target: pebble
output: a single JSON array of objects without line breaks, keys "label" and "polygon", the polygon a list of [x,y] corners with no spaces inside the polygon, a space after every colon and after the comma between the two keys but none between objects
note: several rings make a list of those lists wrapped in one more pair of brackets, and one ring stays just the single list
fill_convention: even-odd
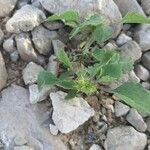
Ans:
[{"label": "pebble", "polygon": [[27,144],[27,141],[24,137],[20,136],[16,136],[14,140],[15,144],[15,145],[20,146]]},{"label": "pebble", "polygon": [[145,53],[144,54],[142,57],[142,62],[145,67],[150,70],[150,51],[149,51]]},{"label": "pebble", "polygon": [[89,150],[102,150],[100,146],[96,144],[93,144],[90,148]]},{"label": "pebble", "polygon": [[150,83],[148,82],[142,82],[142,85],[145,89],[150,90]]},{"label": "pebble", "polygon": [[49,125],[50,133],[53,135],[58,135],[59,130],[58,129],[55,125],[51,124]]}]

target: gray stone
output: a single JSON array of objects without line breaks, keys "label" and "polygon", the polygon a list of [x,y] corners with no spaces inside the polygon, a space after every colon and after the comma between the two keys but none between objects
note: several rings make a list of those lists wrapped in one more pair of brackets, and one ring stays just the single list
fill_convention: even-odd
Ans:
[{"label": "gray stone", "polygon": [[58,52],[63,49],[65,48],[65,44],[63,43],[59,40],[52,40],[53,49],[56,56],[57,56]]},{"label": "gray stone", "polygon": [[53,111],[52,118],[56,126],[61,133],[68,133],[76,129],[91,117],[94,116],[94,111],[83,98],[79,98],[75,97],[72,101],[67,101],[65,100],[65,96],[68,94],[61,91],[59,91],[55,93],[50,93],[50,97],[52,101],[53,109]]},{"label": "gray stone", "polygon": [[144,54],[142,57],[142,62],[145,67],[150,70],[150,51],[149,51],[145,53]]},{"label": "gray stone", "polygon": [[17,4],[17,8],[19,8],[19,9],[24,6],[28,4],[29,4],[30,0],[19,0]]},{"label": "gray stone", "polygon": [[29,98],[31,104],[36,104],[34,103],[40,102],[46,99],[48,96],[50,92],[50,88],[48,87],[43,87],[41,91],[39,91],[38,86],[37,84],[32,84],[34,85],[30,85],[29,88],[30,97]]},{"label": "gray stone", "polygon": [[105,150],[128,150],[126,149],[131,150],[144,150],[144,149],[146,146],[147,142],[147,138],[145,134],[143,133],[137,132],[133,127],[129,126],[118,126],[120,127],[116,127],[112,129],[109,129],[107,134],[107,138],[104,144]]},{"label": "gray stone", "polygon": [[147,127],[147,131],[149,131],[150,133],[150,118],[149,116],[146,120]]},{"label": "gray stone", "polygon": [[42,11],[35,7],[31,5],[26,5],[24,6],[20,9],[16,11],[16,12],[13,16],[13,17],[8,20],[6,24],[6,29],[8,32],[19,33],[23,31],[23,32],[30,31],[37,26],[43,22],[46,18],[45,14]]},{"label": "gray stone", "polygon": [[141,5],[143,9],[147,15],[150,15],[150,8],[149,10],[150,6],[150,0],[141,0]]},{"label": "gray stone", "polygon": [[107,50],[117,49],[117,46],[115,42],[113,40],[112,42],[108,42],[103,48]]},{"label": "gray stone", "polygon": [[48,22],[44,22],[43,25],[44,26],[48,29],[51,30],[57,30],[63,28],[65,25],[61,22],[55,21],[51,22],[53,21],[46,21]]},{"label": "gray stone", "polygon": [[80,0],[80,2],[77,0],[69,0],[71,1],[65,0],[40,0],[41,3],[46,10],[52,13],[60,13],[64,11],[72,9],[78,11],[81,16],[81,18],[85,18],[92,14],[98,13],[104,16],[107,20],[114,30],[113,37],[116,37],[119,33],[122,27],[121,18],[122,18],[118,8],[114,2],[112,1],[114,0]]},{"label": "gray stone", "polygon": [[124,16],[127,14],[127,13],[133,11],[131,12],[136,12],[142,14],[140,15],[145,15],[144,11],[143,10],[139,4],[138,4],[137,0],[114,0],[114,1],[117,5],[123,17]]},{"label": "gray stone", "polygon": [[17,2],[17,0],[0,0],[0,17],[5,17],[6,16],[14,9]]},{"label": "gray stone", "polygon": [[146,51],[150,49],[150,41],[149,43],[150,39],[150,25],[142,25],[138,26],[138,27],[135,32],[134,36],[134,40],[139,44],[142,49],[142,51]]},{"label": "gray stone", "polygon": [[16,50],[14,43],[14,41],[13,37],[12,37],[8,38],[8,39],[4,41],[3,46],[4,50],[9,53],[11,53]]},{"label": "gray stone", "polygon": [[148,70],[144,67],[141,65],[137,65],[135,68],[135,72],[136,74],[141,80],[146,81],[150,78],[150,74]]},{"label": "gray stone", "polygon": [[33,47],[31,40],[28,33],[22,33],[18,35],[17,34],[16,39],[15,37],[18,53],[19,53],[21,58],[25,61],[30,62],[30,61],[39,62],[40,59],[38,58],[42,57],[38,55]]},{"label": "gray stone", "polygon": [[0,117],[1,115],[0,124],[0,136],[5,150],[14,150],[14,138],[17,136],[25,137],[28,142],[28,146],[33,147],[34,150],[43,150],[60,149],[67,150],[66,146],[62,143],[59,137],[54,137],[49,133],[49,129],[44,127],[43,123],[47,120],[49,120],[50,116],[45,112],[48,112],[49,108],[43,103],[32,105],[29,102],[29,95],[28,90],[25,89],[19,86],[13,85],[2,91],[2,98],[0,101]]},{"label": "gray stone", "polygon": [[32,39],[36,49],[37,49],[40,54],[42,54],[47,55],[50,51],[52,54],[52,42],[50,42],[54,39],[58,38],[57,32],[55,31],[50,31],[43,27],[44,26],[38,26],[40,27],[36,27],[32,32]]},{"label": "gray stone", "polygon": [[90,148],[89,150],[102,150],[102,149],[99,145],[95,144],[93,144]]},{"label": "gray stone", "polygon": [[115,104],[115,115],[118,117],[124,116],[125,115],[129,112],[130,108],[130,107],[118,101],[116,101]]},{"label": "gray stone", "polygon": [[49,125],[50,131],[50,133],[53,135],[58,135],[59,130],[58,129],[55,125],[51,124]]},{"label": "gray stone", "polygon": [[1,52],[0,53],[0,90],[6,86],[8,74],[7,73],[4,60]]},{"label": "gray stone", "polygon": [[19,55],[18,51],[15,51],[10,54],[11,61],[15,62],[19,59]]},{"label": "gray stone", "polygon": [[121,33],[117,39],[116,42],[118,46],[121,46],[129,41],[133,40],[132,39],[132,38],[123,33]]},{"label": "gray stone", "polygon": [[150,90],[150,83],[148,82],[142,82],[142,85],[145,89]]},{"label": "gray stone", "polygon": [[0,44],[1,44],[4,38],[4,34],[2,30],[1,29],[0,27]]},{"label": "gray stone", "polygon": [[140,59],[142,55],[141,49],[139,45],[134,41],[128,41],[128,42],[124,44],[124,45],[120,47],[121,52],[123,56],[132,58],[133,61],[136,61]]},{"label": "gray stone", "polygon": [[14,150],[36,150],[32,148],[33,147],[25,146],[16,146],[15,145]]},{"label": "gray stone", "polygon": [[26,85],[28,84],[32,84],[37,82],[38,76],[39,73],[44,70],[41,66],[36,64],[32,62],[30,62],[23,70],[22,75],[23,73],[23,78]]},{"label": "gray stone", "polygon": [[58,75],[58,71],[59,67],[58,61],[56,60],[56,56],[52,55],[51,55],[49,59],[48,65],[47,66],[47,70],[54,74],[54,75]]},{"label": "gray stone", "polygon": [[147,126],[142,117],[136,110],[132,108],[133,109],[130,109],[129,113],[126,117],[126,120],[139,131],[141,132],[145,132],[147,127]]},{"label": "gray stone", "polygon": [[150,145],[148,145],[148,150],[150,150]]},{"label": "gray stone", "polygon": [[27,144],[27,141],[24,137],[20,136],[16,136],[14,140],[15,144],[15,145],[20,146]]}]

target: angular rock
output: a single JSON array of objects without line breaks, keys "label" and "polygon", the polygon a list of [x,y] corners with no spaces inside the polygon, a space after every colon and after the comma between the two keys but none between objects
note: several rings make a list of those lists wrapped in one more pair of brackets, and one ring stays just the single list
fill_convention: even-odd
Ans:
[{"label": "angular rock", "polygon": [[46,18],[45,14],[42,11],[35,7],[31,5],[26,5],[24,6],[20,9],[16,11],[16,12],[13,16],[13,17],[8,20],[6,24],[6,29],[8,32],[15,33],[19,33],[23,31],[24,32],[30,31],[37,26],[43,22]]},{"label": "angular rock", "polygon": [[145,89],[150,90],[150,83],[148,82],[142,82],[142,85]]},{"label": "angular rock", "polygon": [[136,12],[142,14],[140,15],[145,15],[145,14],[142,8],[138,3],[137,0],[114,0],[114,1],[117,5],[123,17],[124,16],[127,14],[127,13],[133,11],[131,12]]},{"label": "angular rock", "polygon": [[149,51],[145,53],[144,54],[142,57],[142,62],[145,67],[150,70],[150,51]]},{"label": "angular rock", "polygon": [[129,41],[133,40],[132,39],[132,38],[123,33],[121,33],[117,39],[116,42],[118,46],[121,46]]},{"label": "angular rock", "polygon": [[4,17],[8,15],[15,7],[16,4],[18,0],[0,0],[0,17]]},{"label": "angular rock", "polygon": [[50,131],[50,133],[53,135],[57,135],[59,131],[58,130],[58,129],[55,125],[51,124],[49,125]]},{"label": "angular rock", "polygon": [[126,149],[131,150],[144,150],[145,147],[147,143],[147,138],[145,134],[143,133],[137,132],[133,127],[129,126],[118,126],[120,127],[116,127],[112,129],[109,129],[107,134],[107,138],[104,144],[105,150],[128,150]]},{"label": "angular rock", "polygon": [[136,74],[141,80],[146,81],[150,78],[150,74],[148,70],[144,67],[141,65],[137,65],[135,68],[135,72]]},{"label": "angular rock", "polygon": [[37,82],[38,76],[39,73],[44,70],[41,66],[36,64],[32,62],[30,62],[23,70],[22,75],[23,73],[23,78],[26,85],[28,84],[32,84]]},{"label": "angular rock", "polygon": [[7,73],[4,60],[1,52],[0,53],[0,90],[6,86],[8,74]]},{"label": "angular rock", "polygon": [[52,118],[56,126],[60,132],[64,133],[68,133],[74,130],[84,123],[86,121],[91,117],[94,115],[94,111],[83,98],[75,98],[71,101],[67,101],[66,102],[65,97],[67,94],[61,91],[59,91],[55,93],[50,93],[50,97],[52,101],[53,109],[53,111]]},{"label": "angular rock", "polygon": [[95,144],[93,144],[90,148],[89,150],[102,150],[102,149],[99,145]]},{"label": "angular rock", "polygon": [[8,39],[4,41],[3,46],[4,50],[9,53],[11,53],[16,50],[15,46],[14,43],[15,45],[13,37],[12,37],[8,38]]},{"label": "angular rock", "polygon": [[32,61],[41,63],[40,60],[41,60],[41,56],[38,55],[33,47],[31,40],[28,33],[22,33],[18,35],[17,34],[16,39],[15,37],[18,52],[23,60],[28,62]]},{"label": "angular rock", "polygon": [[150,6],[150,0],[141,0],[141,5],[143,9],[147,15],[150,15],[150,8],[149,10]]},{"label": "angular rock", "polygon": [[118,117],[124,116],[125,115],[129,112],[130,108],[130,107],[118,101],[116,101],[115,104],[115,115]]},{"label": "angular rock", "polygon": [[129,113],[126,118],[127,121],[139,131],[141,132],[145,132],[147,127],[147,126],[142,117],[136,110],[132,108],[133,109],[130,109]]},{"label": "angular rock", "polygon": [[132,58],[133,61],[136,61],[140,59],[142,55],[141,49],[139,45],[134,41],[129,41],[122,46],[120,48],[122,55],[128,57]]},{"label": "angular rock", "polygon": [[46,99],[48,96],[50,92],[50,88],[48,87],[43,87],[41,91],[39,91],[38,86],[37,84],[32,84],[34,85],[30,85],[29,88],[30,97],[29,98],[31,104],[36,104],[34,103],[40,102]]},{"label": "angular rock", "polygon": [[149,43],[150,39],[150,25],[140,25],[136,30],[134,36],[134,40],[138,43],[142,50],[142,51],[146,51],[150,49],[150,41]]},{"label": "angular rock", "polygon": [[40,27],[36,27],[32,32],[32,39],[36,49],[37,49],[40,54],[42,54],[46,55],[50,52],[52,51],[52,40],[57,38],[58,36],[56,31],[50,31],[43,27],[44,26],[38,26]]},{"label": "angular rock", "polygon": [[104,16],[108,21],[114,30],[113,36],[116,37],[120,31],[122,27],[121,18],[122,18],[118,8],[114,2],[112,1],[114,0],[95,0],[97,1],[89,0],[80,0],[80,2],[77,0],[72,0],[68,1],[66,0],[64,1],[60,0],[54,1],[56,0],[40,0],[41,3],[46,10],[52,13],[60,13],[64,11],[72,9],[78,11],[82,18],[85,18],[90,15],[94,13],[98,13]]}]

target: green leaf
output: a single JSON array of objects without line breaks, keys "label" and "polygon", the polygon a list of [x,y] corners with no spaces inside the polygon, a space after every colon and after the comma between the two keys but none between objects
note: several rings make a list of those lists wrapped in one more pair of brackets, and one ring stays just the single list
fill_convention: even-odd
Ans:
[{"label": "green leaf", "polygon": [[55,85],[58,81],[57,77],[51,73],[47,71],[43,71],[39,73],[38,78],[38,85],[39,89],[43,89],[41,88],[46,85],[46,86],[50,86],[50,87]]},{"label": "green leaf", "polygon": [[75,89],[75,82],[71,80],[58,80],[60,81],[55,84],[58,84],[56,85],[65,89]]},{"label": "green leaf", "polygon": [[150,24],[150,18],[147,17],[140,14],[136,12],[129,12],[125,15],[127,16],[124,16],[122,22],[125,23],[137,23],[146,24]]},{"label": "green leaf", "polygon": [[72,68],[72,64],[67,54],[64,50],[60,50],[57,55],[58,60],[63,63],[65,67],[70,68]]},{"label": "green leaf", "polygon": [[112,36],[112,28],[109,26],[103,24],[98,26],[97,26],[93,33],[92,34],[93,39],[98,43],[101,44],[105,42],[111,38]]},{"label": "green leaf", "polygon": [[150,92],[146,90],[145,91],[141,84],[133,82],[127,82],[125,83],[113,91],[115,95],[121,99],[123,101],[132,107],[136,109],[141,113],[146,114],[150,114]]},{"label": "green leaf", "polygon": [[77,90],[70,90],[65,98],[66,100],[70,100],[76,97],[77,93]]}]

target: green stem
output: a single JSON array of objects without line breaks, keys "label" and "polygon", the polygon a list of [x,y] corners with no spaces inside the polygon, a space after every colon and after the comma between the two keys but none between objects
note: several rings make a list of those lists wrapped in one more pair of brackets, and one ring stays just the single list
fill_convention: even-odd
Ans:
[{"label": "green stem", "polygon": [[83,49],[83,53],[86,54],[90,53],[89,52],[90,46],[93,44],[94,40],[91,36],[87,41]]}]

